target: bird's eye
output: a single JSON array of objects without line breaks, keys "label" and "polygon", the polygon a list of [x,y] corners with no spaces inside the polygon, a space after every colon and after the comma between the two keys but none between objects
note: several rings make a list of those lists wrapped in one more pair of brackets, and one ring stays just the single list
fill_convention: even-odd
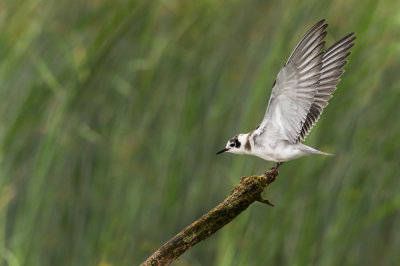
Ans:
[{"label": "bird's eye", "polygon": [[230,147],[234,147],[235,145],[235,143],[231,143],[230,146]]}]

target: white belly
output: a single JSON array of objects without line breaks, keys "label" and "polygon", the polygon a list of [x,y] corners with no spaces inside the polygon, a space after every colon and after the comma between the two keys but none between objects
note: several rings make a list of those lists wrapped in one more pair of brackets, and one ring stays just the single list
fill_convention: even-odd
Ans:
[{"label": "white belly", "polygon": [[282,142],[274,147],[267,147],[269,146],[261,147],[254,147],[250,154],[258,157],[268,161],[281,162],[282,162],[298,158],[306,155],[308,154],[298,149],[297,145],[292,145],[285,143]]}]

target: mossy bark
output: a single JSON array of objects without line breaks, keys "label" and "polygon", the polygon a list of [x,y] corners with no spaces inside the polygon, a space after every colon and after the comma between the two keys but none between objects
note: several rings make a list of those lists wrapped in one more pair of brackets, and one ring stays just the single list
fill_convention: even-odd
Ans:
[{"label": "mossy bark", "polygon": [[235,187],[227,198],[221,203],[182,231],[176,235],[161,247],[143,263],[140,265],[166,265],[171,263],[187,250],[199,242],[207,238],[232,220],[254,202],[257,201],[271,205],[269,201],[262,199],[261,194],[266,187],[275,180],[278,175],[278,171],[273,168],[261,176],[252,176],[242,178],[239,184]]}]

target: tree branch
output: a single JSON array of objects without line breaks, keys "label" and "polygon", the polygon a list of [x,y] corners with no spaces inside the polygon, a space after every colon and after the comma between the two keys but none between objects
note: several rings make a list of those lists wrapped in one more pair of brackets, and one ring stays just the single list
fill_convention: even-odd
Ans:
[{"label": "tree branch", "polygon": [[257,201],[273,206],[271,202],[262,198],[261,194],[265,188],[275,180],[279,173],[276,168],[272,168],[262,176],[257,176],[243,177],[240,182],[223,202],[176,235],[161,247],[143,263],[140,265],[166,265],[171,263],[187,250],[199,242],[207,238],[232,220],[254,202]]}]

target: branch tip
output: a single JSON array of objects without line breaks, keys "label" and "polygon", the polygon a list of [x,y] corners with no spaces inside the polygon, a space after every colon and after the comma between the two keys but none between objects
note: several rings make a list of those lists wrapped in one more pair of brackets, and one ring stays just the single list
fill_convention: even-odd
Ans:
[{"label": "branch tip", "polygon": [[275,205],[275,204],[266,199],[264,199],[260,197],[261,198],[257,199],[257,201],[268,205],[272,207],[276,206]]}]

